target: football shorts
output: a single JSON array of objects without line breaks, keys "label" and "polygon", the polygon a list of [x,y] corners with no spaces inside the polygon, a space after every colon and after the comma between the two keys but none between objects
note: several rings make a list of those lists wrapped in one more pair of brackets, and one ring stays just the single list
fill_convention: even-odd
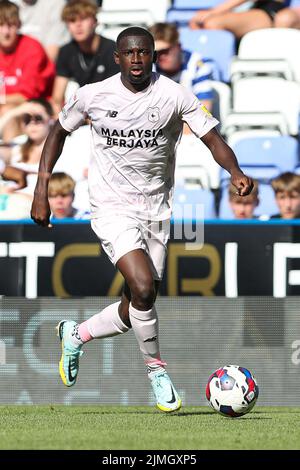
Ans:
[{"label": "football shorts", "polygon": [[155,280],[161,280],[163,275],[168,242],[170,231],[170,220],[156,221],[149,221],[136,219],[132,216],[111,216],[92,219],[91,224],[93,230],[100,240],[103,249],[107,254],[112,263],[116,265],[119,259],[131,251],[141,249],[145,251],[149,257],[151,265],[153,276]]}]

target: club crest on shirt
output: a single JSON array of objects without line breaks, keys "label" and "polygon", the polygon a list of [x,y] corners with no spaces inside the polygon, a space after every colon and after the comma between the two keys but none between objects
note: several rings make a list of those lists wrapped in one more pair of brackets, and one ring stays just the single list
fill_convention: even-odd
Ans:
[{"label": "club crest on shirt", "polygon": [[160,111],[158,107],[150,107],[148,110],[148,119],[149,121],[155,123],[153,122],[158,122],[160,119]]}]

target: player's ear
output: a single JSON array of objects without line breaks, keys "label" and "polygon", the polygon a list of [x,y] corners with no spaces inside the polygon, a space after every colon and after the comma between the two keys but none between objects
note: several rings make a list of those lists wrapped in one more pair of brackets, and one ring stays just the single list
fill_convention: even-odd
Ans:
[{"label": "player's ear", "polygon": [[153,56],[153,63],[156,63],[157,59],[157,53],[154,49]]},{"label": "player's ear", "polygon": [[114,59],[116,64],[118,65],[120,64],[119,55],[117,51],[114,51]]}]

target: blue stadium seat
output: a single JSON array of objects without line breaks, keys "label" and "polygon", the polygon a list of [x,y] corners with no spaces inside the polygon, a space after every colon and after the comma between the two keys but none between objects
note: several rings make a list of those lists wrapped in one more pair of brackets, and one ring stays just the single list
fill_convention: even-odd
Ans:
[{"label": "blue stadium seat", "polygon": [[[270,184],[259,183],[259,203],[257,207],[254,212],[254,215],[258,217],[266,215],[266,216],[270,216],[278,213],[278,208],[276,204],[275,199],[274,192]],[[234,219],[229,203],[228,194],[228,185],[223,188],[220,202],[219,213],[219,219]]]},{"label": "blue stadium seat", "polygon": [[[244,165],[241,164],[240,167],[245,174],[257,180],[261,183],[269,184],[272,179],[280,175],[281,171],[276,165],[258,165],[254,164]],[[229,174],[226,170],[222,169],[220,178],[221,180],[221,187],[223,188],[228,185],[229,178]]]},{"label": "blue stadium seat", "polygon": [[166,22],[171,23],[175,23],[179,27],[187,27],[190,20],[195,13],[195,9],[177,9],[171,8],[167,11],[166,18]]},{"label": "blue stadium seat", "polygon": [[242,139],[236,142],[232,147],[236,155],[240,165],[275,165],[281,172],[292,171],[299,162],[299,145],[296,139],[290,136],[262,136],[264,137],[248,138]]},{"label": "blue stadium seat", "polygon": [[217,65],[220,73],[220,80],[224,82],[230,82],[230,64],[232,59],[236,52],[236,44],[234,35],[230,31],[216,30],[191,30],[186,27],[179,28],[181,45],[185,49],[192,51],[196,51],[202,54],[203,57],[213,59]]},{"label": "blue stadium seat", "polygon": [[[182,214],[186,220],[192,218],[195,220],[201,220],[203,212],[202,211],[202,206],[204,210],[204,219],[211,219],[216,218],[215,203],[214,195],[210,190],[202,189],[186,189],[180,186],[175,186],[174,199],[173,212],[173,216],[174,220],[182,217]],[[196,207],[197,205],[201,205],[200,211],[197,212]]]}]

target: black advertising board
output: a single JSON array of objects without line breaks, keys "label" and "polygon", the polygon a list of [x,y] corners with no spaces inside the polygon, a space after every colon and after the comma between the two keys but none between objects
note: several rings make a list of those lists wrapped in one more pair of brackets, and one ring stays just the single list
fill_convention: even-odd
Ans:
[{"label": "black advertising board", "polygon": [[[186,240],[179,235],[178,225],[172,223],[172,227],[165,272],[160,291],[161,295],[178,295],[225,296],[232,297],[253,295],[283,297],[287,295],[300,295],[300,221],[287,222],[283,221],[262,222],[258,221],[236,222],[209,221],[204,224],[203,245],[190,243],[186,246]],[[0,295],[11,296],[25,296],[31,298],[42,296],[70,297],[75,296],[118,296],[122,289],[122,278],[108,259],[91,228],[88,221],[55,224],[52,229],[45,229],[30,223],[0,223]]]}]

